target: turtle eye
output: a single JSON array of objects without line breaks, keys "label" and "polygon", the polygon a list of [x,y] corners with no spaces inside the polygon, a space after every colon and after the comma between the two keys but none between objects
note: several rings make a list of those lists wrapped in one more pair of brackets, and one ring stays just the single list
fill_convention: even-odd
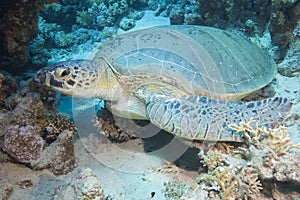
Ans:
[{"label": "turtle eye", "polygon": [[70,74],[70,70],[68,69],[64,69],[66,70],[63,70],[60,76],[63,77],[64,77]]}]

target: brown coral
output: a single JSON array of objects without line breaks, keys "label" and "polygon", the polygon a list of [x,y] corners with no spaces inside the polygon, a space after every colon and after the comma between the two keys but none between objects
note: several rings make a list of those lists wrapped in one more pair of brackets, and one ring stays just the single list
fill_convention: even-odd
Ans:
[{"label": "brown coral", "polygon": [[[120,143],[128,141],[136,138],[133,130],[137,128],[136,124],[134,124],[132,120],[122,119],[116,116],[112,116],[112,115],[108,110],[104,109],[103,109],[99,111],[99,113],[100,117],[96,118],[94,124],[98,129],[100,133],[106,136],[109,140],[113,142]],[[117,125],[115,120],[118,120],[118,125]],[[123,127],[127,128],[124,131]]]},{"label": "brown coral", "polygon": [[11,156],[19,162],[32,164],[32,163],[36,162],[42,158],[42,154],[43,148],[44,145],[43,140],[36,132],[36,128],[30,125],[24,126],[20,126],[16,125],[14,126],[9,126],[5,135],[4,136],[4,140],[2,146],[2,150],[9,154]]},{"label": "brown coral", "polygon": [[56,140],[58,136],[62,131],[67,130],[71,131],[74,135],[76,131],[76,128],[73,122],[71,122],[68,116],[60,114],[55,114],[53,118],[48,121],[48,124],[45,128],[44,135],[43,133],[43,138],[49,143],[51,143]]},{"label": "brown coral", "polygon": [[73,141],[72,139],[74,134],[72,131],[64,130],[63,132],[58,135],[57,139],[44,149],[43,154],[43,158],[38,162],[33,165],[32,168],[37,169],[44,169],[46,168],[56,175],[59,175],[66,174],[71,171],[77,166],[74,151],[74,146]]},{"label": "brown coral", "polygon": [[10,95],[14,93],[15,93],[18,88],[18,86],[16,82],[12,77],[3,75],[4,74],[0,74],[0,108],[6,107],[5,106],[5,102]]}]

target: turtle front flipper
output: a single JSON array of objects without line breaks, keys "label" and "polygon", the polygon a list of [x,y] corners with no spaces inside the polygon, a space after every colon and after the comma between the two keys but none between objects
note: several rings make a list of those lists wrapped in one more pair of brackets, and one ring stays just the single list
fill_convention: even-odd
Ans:
[{"label": "turtle front flipper", "polygon": [[159,96],[152,96],[148,98],[146,110],[149,118],[152,123],[160,128],[177,136],[189,139],[215,141],[242,141],[241,136],[234,133],[228,128],[228,125],[234,123],[238,123],[242,121],[247,122],[252,118],[254,120],[261,126],[271,127],[283,121],[291,109],[292,104],[288,99],[278,97],[252,102],[230,101],[209,99],[205,97],[200,97],[196,96],[187,98],[178,99]]}]

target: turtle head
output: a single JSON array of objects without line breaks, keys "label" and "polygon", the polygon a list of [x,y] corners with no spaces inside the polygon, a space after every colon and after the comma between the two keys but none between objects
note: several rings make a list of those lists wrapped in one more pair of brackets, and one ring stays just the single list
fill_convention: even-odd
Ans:
[{"label": "turtle head", "polygon": [[51,65],[42,71],[43,75],[45,78],[45,84],[49,87],[65,95],[76,97],[88,98],[92,98],[96,97],[105,100],[118,100],[121,94],[120,87],[117,80],[119,75],[108,62],[104,57],[103,59],[91,60],[78,60],[66,61],[55,63]]},{"label": "turtle head", "polygon": [[72,96],[77,97],[84,97],[88,98],[91,97],[95,97],[95,93],[97,86],[98,82],[98,78],[100,75],[99,70],[94,66],[92,61],[88,60],[73,60],[71,61],[67,61],[55,63],[46,68],[45,72],[45,82],[47,86],[63,94]]}]

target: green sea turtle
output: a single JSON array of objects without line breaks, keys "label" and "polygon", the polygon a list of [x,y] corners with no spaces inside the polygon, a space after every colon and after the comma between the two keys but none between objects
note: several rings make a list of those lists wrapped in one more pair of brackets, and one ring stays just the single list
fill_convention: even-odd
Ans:
[{"label": "green sea turtle", "polygon": [[148,119],[155,125],[177,136],[192,139],[202,140],[239,141],[240,137],[228,129],[227,124],[254,119],[261,125],[270,126],[282,121],[288,113],[292,104],[285,98],[278,97],[252,102],[243,102],[238,100],[270,83],[276,73],[276,67],[268,53],[243,37],[233,33],[215,28],[200,26],[171,26],[155,27],[138,30],[119,35],[103,43],[98,47],[97,52],[93,60],[75,60],[55,63],[46,70],[46,85],[64,94],[76,97],[96,97],[105,100],[107,106],[115,115],[136,119]]}]

